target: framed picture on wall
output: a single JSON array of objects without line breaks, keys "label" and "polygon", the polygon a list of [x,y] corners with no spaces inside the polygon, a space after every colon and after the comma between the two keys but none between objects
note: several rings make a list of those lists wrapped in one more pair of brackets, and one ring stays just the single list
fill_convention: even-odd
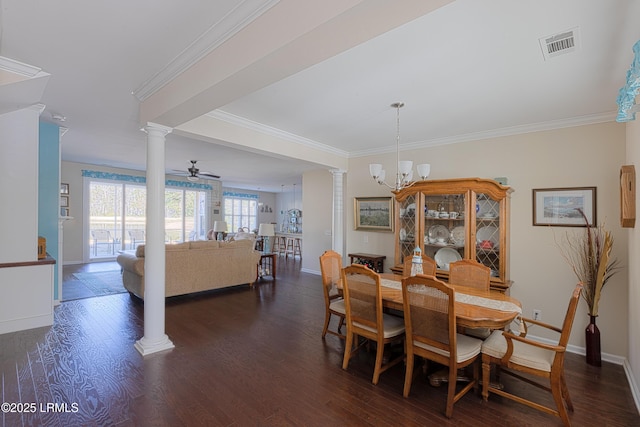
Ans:
[{"label": "framed picture on wall", "polygon": [[60,216],[64,217],[68,217],[69,215],[69,209],[67,208],[60,208]]},{"label": "framed picture on wall", "polygon": [[533,225],[538,226],[542,225],[549,226],[586,226],[582,213],[586,216],[589,226],[594,226],[596,223],[596,187],[576,187],[572,188],[559,188],[533,189]]},{"label": "framed picture on wall", "polygon": [[392,197],[356,197],[354,200],[354,206],[355,230],[386,231],[393,231],[393,201]]},{"label": "framed picture on wall", "polygon": [[69,196],[65,196],[64,195],[60,196],[60,207],[69,207]]},{"label": "framed picture on wall", "polygon": [[61,183],[60,192],[60,194],[67,195],[69,194],[69,184],[67,183]]}]

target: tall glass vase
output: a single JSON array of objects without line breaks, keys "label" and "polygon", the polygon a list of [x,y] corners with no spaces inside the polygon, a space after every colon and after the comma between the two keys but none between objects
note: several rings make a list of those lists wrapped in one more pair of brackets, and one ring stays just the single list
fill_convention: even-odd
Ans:
[{"label": "tall glass vase", "polygon": [[596,316],[590,316],[590,321],[585,331],[586,351],[586,360],[589,365],[600,367],[601,365],[601,357],[600,336],[600,332],[596,324]]}]

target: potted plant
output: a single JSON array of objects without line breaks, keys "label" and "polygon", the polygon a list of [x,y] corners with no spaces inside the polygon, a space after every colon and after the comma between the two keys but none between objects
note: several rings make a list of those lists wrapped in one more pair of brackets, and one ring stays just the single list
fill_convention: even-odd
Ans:
[{"label": "potted plant", "polygon": [[600,333],[596,325],[596,319],[598,315],[599,303],[603,288],[618,269],[618,260],[612,257],[611,252],[613,245],[613,238],[610,231],[606,230],[603,224],[590,226],[587,218],[582,210],[578,209],[585,222],[585,228],[578,233],[567,233],[564,244],[560,246],[563,257],[571,267],[578,279],[584,286],[581,294],[587,305],[590,318],[589,324],[585,332],[586,346],[586,355],[587,363],[596,366],[601,366]]}]

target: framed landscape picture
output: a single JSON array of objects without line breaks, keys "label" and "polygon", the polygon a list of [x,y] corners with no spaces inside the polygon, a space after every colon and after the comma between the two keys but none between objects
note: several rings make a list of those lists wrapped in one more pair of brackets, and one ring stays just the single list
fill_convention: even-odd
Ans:
[{"label": "framed landscape picture", "polygon": [[594,226],[596,223],[596,187],[576,187],[574,188],[559,188],[537,189],[533,189],[533,226],[543,225],[552,226],[587,226],[581,212],[586,216],[589,226]]},{"label": "framed landscape picture", "polygon": [[356,197],[354,200],[354,207],[355,229],[358,230],[384,231],[393,231],[393,201],[392,197]]}]

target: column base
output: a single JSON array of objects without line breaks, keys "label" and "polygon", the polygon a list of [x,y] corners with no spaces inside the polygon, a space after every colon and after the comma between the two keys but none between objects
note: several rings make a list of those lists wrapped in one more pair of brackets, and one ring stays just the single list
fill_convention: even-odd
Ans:
[{"label": "column base", "polygon": [[159,340],[151,342],[150,340],[145,337],[143,337],[134,344],[134,346],[139,353],[144,356],[158,352],[171,349],[175,347],[175,346],[166,334]]}]

